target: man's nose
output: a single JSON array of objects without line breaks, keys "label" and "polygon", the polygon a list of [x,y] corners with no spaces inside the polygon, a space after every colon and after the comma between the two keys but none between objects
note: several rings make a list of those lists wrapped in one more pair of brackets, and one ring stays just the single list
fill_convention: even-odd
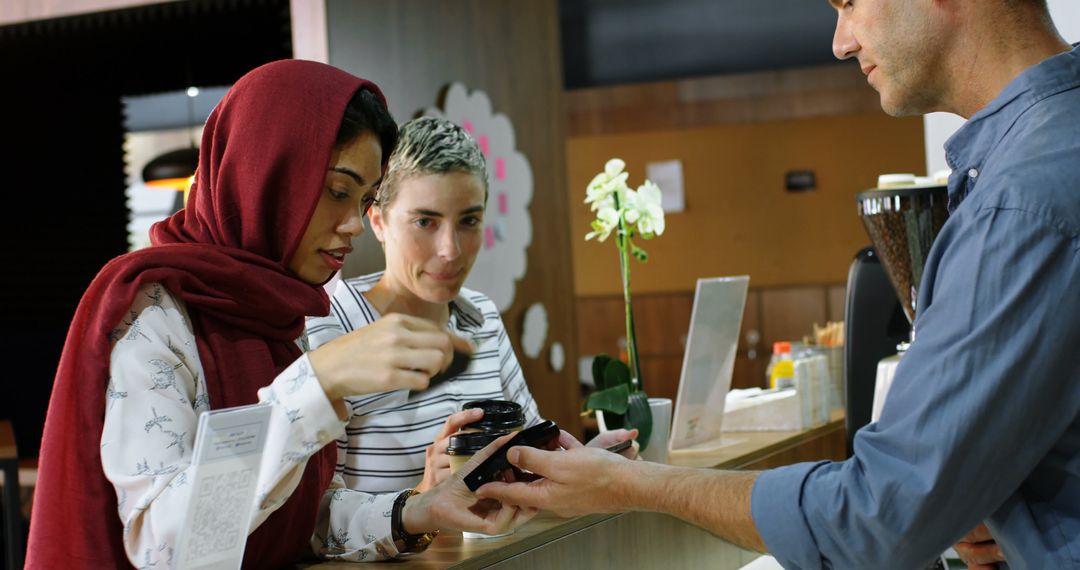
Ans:
[{"label": "man's nose", "polygon": [[850,23],[845,13],[841,10],[838,14],[837,23],[832,44],[834,56],[838,59],[843,60],[851,58],[859,51],[860,47],[851,29]]}]

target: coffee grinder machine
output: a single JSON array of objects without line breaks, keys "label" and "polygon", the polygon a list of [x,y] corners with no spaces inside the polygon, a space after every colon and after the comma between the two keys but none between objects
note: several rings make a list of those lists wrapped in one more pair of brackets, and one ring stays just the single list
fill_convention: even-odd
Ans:
[{"label": "coffee grinder machine", "polygon": [[912,339],[912,324],[916,315],[917,290],[931,245],[947,218],[947,187],[942,185],[908,185],[867,190],[856,196],[858,213],[873,244],[858,253],[850,266],[846,294],[845,320],[844,373],[846,412],[845,420],[847,451],[852,454],[854,433],[870,421],[879,364],[895,367],[895,363],[882,363],[883,359],[896,355],[900,347]]}]

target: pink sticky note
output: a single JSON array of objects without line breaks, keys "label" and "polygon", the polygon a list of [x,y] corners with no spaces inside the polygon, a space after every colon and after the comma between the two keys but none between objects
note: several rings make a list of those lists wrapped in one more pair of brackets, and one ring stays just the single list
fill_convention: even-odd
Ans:
[{"label": "pink sticky note", "polygon": [[472,134],[474,129],[472,123],[468,120],[464,120],[462,124],[462,128],[467,132],[471,134],[471,132]]},{"label": "pink sticky note", "polygon": [[494,247],[495,243],[495,237],[494,230],[492,226],[486,226],[484,231],[485,235],[485,249],[490,249]]},{"label": "pink sticky note", "polygon": [[495,176],[497,180],[504,180],[506,176],[506,172],[505,171],[506,167],[504,158],[500,157],[495,159]]},{"label": "pink sticky note", "polygon": [[488,156],[489,152],[489,143],[487,135],[481,135],[478,140],[478,143],[483,154]]},{"label": "pink sticky note", "polygon": [[505,192],[500,192],[498,195],[498,209],[500,214],[504,215],[508,213],[508,198]]}]

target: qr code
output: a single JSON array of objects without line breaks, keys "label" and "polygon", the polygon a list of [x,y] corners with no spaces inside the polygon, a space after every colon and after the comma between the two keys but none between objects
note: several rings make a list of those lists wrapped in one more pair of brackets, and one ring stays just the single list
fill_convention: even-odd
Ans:
[{"label": "qr code", "polygon": [[246,491],[252,486],[254,473],[250,468],[242,471],[229,472],[204,477],[199,483],[194,495],[195,504],[192,527],[189,529],[192,534],[188,547],[190,558],[196,559],[230,550],[239,542],[246,539],[252,506]]}]

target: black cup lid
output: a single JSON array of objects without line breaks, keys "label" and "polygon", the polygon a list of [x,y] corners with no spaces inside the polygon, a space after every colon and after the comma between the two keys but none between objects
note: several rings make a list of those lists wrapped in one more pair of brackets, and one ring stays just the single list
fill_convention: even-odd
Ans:
[{"label": "black cup lid", "polygon": [[463,427],[475,429],[494,430],[510,429],[524,426],[524,413],[522,407],[515,402],[502,400],[483,400],[464,403],[463,409],[469,409],[478,408],[484,410],[484,416],[479,420]]},{"label": "black cup lid", "polygon": [[452,455],[471,455],[479,451],[496,439],[509,433],[506,431],[480,431],[478,432],[458,432],[450,437],[447,449],[447,454]]}]

